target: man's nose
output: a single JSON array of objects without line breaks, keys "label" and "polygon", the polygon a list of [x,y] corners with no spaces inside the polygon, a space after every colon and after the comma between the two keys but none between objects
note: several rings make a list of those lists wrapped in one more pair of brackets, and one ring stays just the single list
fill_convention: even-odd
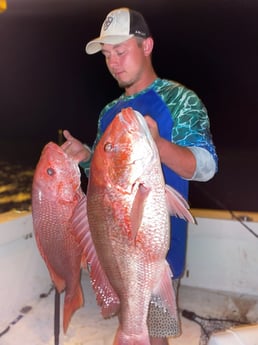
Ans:
[{"label": "man's nose", "polygon": [[115,66],[117,65],[119,61],[118,57],[114,54],[113,54],[109,57],[109,61],[108,62],[111,67]]}]

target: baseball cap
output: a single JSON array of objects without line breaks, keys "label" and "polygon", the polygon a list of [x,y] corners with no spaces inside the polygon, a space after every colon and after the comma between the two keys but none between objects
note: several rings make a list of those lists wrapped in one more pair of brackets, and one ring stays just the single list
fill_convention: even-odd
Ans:
[{"label": "baseball cap", "polygon": [[137,37],[146,38],[150,36],[150,31],[146,22],[144,18],[140,12],[127,8],[120,8],[112,11],[108,14],[103,23],[101,29],[100,36],[88,42],[85,49],[87,54],[94,54],[100,51],[103,43],[112,44],[118,44],[123,42],[134,36]]}]

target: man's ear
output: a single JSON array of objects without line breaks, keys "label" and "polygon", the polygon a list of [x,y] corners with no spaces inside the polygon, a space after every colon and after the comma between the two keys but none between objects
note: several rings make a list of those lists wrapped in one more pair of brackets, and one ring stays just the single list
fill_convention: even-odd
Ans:
[{"label": "man's ear", "polygon": [[150,37],[146,38],[143,42],[143,48],[145,56],[149,56],[152,52],[154,46],[154,42],[152,38]]}]

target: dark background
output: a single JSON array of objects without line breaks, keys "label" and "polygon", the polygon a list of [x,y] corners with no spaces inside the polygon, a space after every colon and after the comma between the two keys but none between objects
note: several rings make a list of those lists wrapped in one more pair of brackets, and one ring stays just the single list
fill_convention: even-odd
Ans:
[{"label": "dark background", "polygon": [[148,21],[155,40],[153,62],[158,76],[179,81],[195,91],[203,101],[208,109],[214,141],[219,155],[219,172],[212,180],[206,183],[192,182],[190,188],[190,203],[193,207],[253,211],[258,212],[257,173],[258,153],[258,0],[172,0],[146,1],[132,0],[128,1],[84,0],[65,1],[59,0],[12,0],[8,2],[8,10],[0,15],[0,132],[0,160],[17,161],[36,165],[42,148],[49,140],[58,141],[58,130],[67,128],[80,140],[91,145],[95,137],[98,115],[104,105],[119,95],[121,91],[106,69],[103,56],[99,54],[91,56],[86,55],[84,50],[86,42],[99,35],[100,27],[107,13],[115,7],[129,6],[142,12]]}]

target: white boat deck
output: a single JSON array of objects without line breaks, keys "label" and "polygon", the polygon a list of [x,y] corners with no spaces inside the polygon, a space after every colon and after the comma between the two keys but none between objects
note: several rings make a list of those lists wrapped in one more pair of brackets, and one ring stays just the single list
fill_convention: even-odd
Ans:
[{"label": "white boat deck", "polygon": [[[189,228],[189,240],[187,272],[179,289],[179,305],[180,311],[185,310],[191,311],[201,317],[244,321],[250,324],[257,324],[258,320],[257,265],[258,259],[257,242],[249,233],[237,228],[238,223],[230,221],[216,221],[214,230],[211,229],[211,221],[199,218],[199,228]],[[33,235],[31,215],[27,214],[16,217],[12,215],[5,215],[5,219],[0,222],[0,270],[1,274],[0,295],[0,345],[54,345],[54,290],[46,298],[39,298],[42,293],[47,293],[51,287],[49,275],[37,249]],[[113,340],[117,325],[117,318],[104,320],[96,303],[87,272],[83,272],[82,279],[85,301],[85,305],[74,314],[66,335],[60,330],[60,345],[112,345]],[[177,338],[171,338],[170,345],[207,345],[200,337],[203,332],[197,323],[182,317],[182,335]],[[227,270],[225,258],[230,258],[232,264],[231,269]],[[222,323],[219,331],[231,326],[227,323]],[[222,287],[231,285],[230,292],[224,292]],[[258,222],[250,224],[258,232]],[[255,338],[258,339],[258,327],[257,325]],[[243,343],[250,345],[257,345],[257,343]],[[63,306],[63,294],[60,305]],[[207,326],[207,320],[202,325]],[[198,283],[204,285],[196,287]]]},{"label": "white boat deck", "polygon": [[[18,345],[22,344],[31,345],[54,345],[54,330],[53,326],[54,310],[54,290],[45,298],[39,298],[28,304],[31,308],[28,312],[22,313],[17,309],[17,316],[22,315],[20,319],[15,318],[8,324],[2,324],[0,331],[7,330],[5,334],[0,337],[0,341],[1,345]],[[95,297],[90,285],[88,274],[84,272],[82,275],[82,282],[85,299],[85,305],[74,314],[65,336],[60,328],[60,345],[80,345],[84,344],[95,345],[112,345],[113,339],[117,326],[117,318],[105,320],[101,316],[99,307],[96,304]],[[230,318],[236,319],[243,311],[250,320],[254,319],[257,315],[258,309],[258,298],[244,297],[235,297],[225,294],[211,292],[206,290],[181,286],[179,296],[179,306],[181,310],[185,309],[192,311],[201,316],[211,317]],[[170,338],[170,344],[177,345],[199,345],[200,341],[201,329],[198,324],[181,316],[182,326],[182,334],[179,338]],[[63,294],[60,302],[63,306]]]}]

